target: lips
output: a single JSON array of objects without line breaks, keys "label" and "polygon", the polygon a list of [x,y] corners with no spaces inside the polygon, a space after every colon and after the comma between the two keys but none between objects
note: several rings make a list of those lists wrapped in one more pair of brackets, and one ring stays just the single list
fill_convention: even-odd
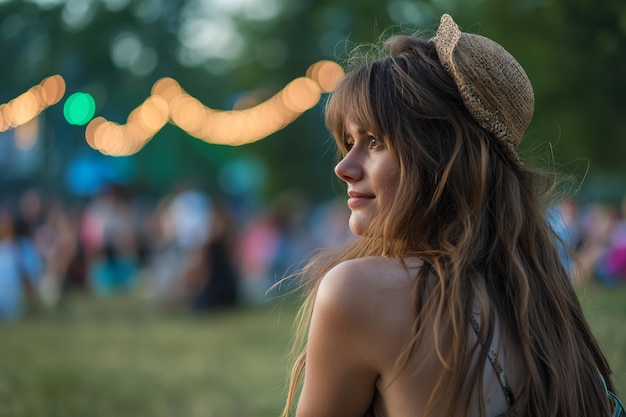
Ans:
[{"label": "lips", "polygon": [[375,198],[375,196],[371,194],[362,193],[353,191],[348,191],[349,198],[347,204],[351,209],[356,208],[360,206],[369,202]]}]

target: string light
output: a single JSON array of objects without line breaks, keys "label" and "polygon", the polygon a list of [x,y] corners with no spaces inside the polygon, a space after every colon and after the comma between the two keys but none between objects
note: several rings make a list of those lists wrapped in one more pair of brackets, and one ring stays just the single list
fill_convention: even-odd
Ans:
[{"label": "string light", "polygon": [[344,75],[342,68],[335,62],[327,60],[322,60],[310,66],[306,73],[307,77],[316,82],[320,87],[322,92],[325,93],[331,92]]},{"label": "string light", "polygon": [[65,93],[66,84],[63,78],[59,75],[53,75],[42,80],[39,84],[34,86],[22,94],[6,103],[0,105],[0,133],[26,124],[35,118],[48,107],[59,102]]},{"label": "string light", "polygon": [[209,143],[237,146],[254,142],[264,138],[283,128],[319,102],[322,94],[332,91],[344,74],[340,66],[333,61],[323,60],[310,66],[305,77],[296,78],[273,96],[260,103],[246,109],[221,110],[208,107],[185,91],[174,79],[166,77],[156,81],[151,90],[151,96],[132,112],[123,126],[100,117],[93,119],[87,126],[85,133],[87,143],[93,148],[110,155],[130,155],[137,152],[150,141],[167,122],[177,126],[191,136]]},{"label": "string light", "polygon": [[[228,110],[221,110],[208,107],[185,91],[174,79],[166,77],[155,82],[151,90],[151,94],[145,101],[130,112],[125,124],[119,124],[102,117],[91,118],[93,113],[88,116],[90,120],[85,129],[85,138],[88,145],[104,154],[117,156],[131,155],[141,150],[168,122],[179,127],[189,135],[209,143],[237,146],[260,140],[283,128],[319,102],[322,94],[332,91],[344,74],[340,66],[332,61],[324,60],[311,65],[306,72],[306,76],[294,79],[270,98],[249,108]],[[26,124],[48,107],[59,102],[65,93],[65,82],[59,74],[45,79],[39,84],[7,103],[0,105],[0,132]],[[72,123],[81,124],[88,121],[77,120]],[[74,99],[65,103],[73,104]]]}]

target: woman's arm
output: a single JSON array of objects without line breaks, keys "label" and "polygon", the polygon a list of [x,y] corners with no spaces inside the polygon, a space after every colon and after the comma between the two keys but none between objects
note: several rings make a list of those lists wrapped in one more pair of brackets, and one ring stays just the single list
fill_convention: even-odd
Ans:
[{"label": "woman's arm", "polygon": [[304,383],[296,414],[297,417],[363,417],[370,407],[375,391],[376,382],[379,372],[376,362],[375,348],[377,335],[374,329],[377,315],[372,307],[372,290],[367,284],[366,272],[349,262],[341,264],[329,271],[320,284],[316,298],[309,332]]}]

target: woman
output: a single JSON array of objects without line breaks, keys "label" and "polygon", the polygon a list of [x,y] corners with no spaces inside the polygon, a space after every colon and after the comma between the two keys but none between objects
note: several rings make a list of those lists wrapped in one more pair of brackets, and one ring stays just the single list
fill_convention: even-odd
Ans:
[{"label": "woman", "polygon": [[394,36],[385,43],[386,55],[358,66],[346,75],[328,101],[325,116],[343,157],[334,170],[347,185],[350,229],[358,236],[339,251],[322,252],[303,271],[311,291],[300,313],[299,337],[294,347],[304,346],[294,366],[284,417],[295,409],[297,417],[426,416],[611,416],[618,403],[608,395],[613,389],[609,366],[592,334],[559,257],[553,233],[546,223],[544,207],[536,194],[541,186],[538,175],[522,163],[515,149],[530,122],[534,108],[533,88],[520,65],[499,45],[484,37],[461,32],[450,16],[444,15],[435,37],[427,41],[407,36]]}]

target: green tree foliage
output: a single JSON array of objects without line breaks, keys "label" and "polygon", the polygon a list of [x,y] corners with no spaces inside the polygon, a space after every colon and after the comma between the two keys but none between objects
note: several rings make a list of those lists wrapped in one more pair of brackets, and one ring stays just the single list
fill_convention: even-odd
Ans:
[{"label": "green tree foliage", "polygon": [[523,149],[534,149],[541,143],[552,143],[556,164],[589,169],[590,174],[626,174],[626,165],[623,160],[626,153],[626,58],[623,47],[626,42],[626,3],[620,0],[608,0],[601,2],[590,0],[546,0],[512,1],[485,0],[480,2],[458,3],[464,23],[481,22],[481,26],[473,26],[478,32],[494,38],[507,47],[521,62],[533,83],[536,97],[536,113]]},{"label": "green tree foliage", "polygon": [[[5,102],[52,73],[61,73],[67,82],[67,96],[76,91],[88,91],[97,100],[96,114],[122,123],[130,111],[147,97],[154,82],[165,75],[177,79],[183,88],[210,107],[229,109],[237,98],[251,93],[266,99],[296,77],[303,75],[309,65],[321,59],[341,60],[354,45],[372,42],[388,29],[405,30],[425,26],[434,29],[442,12],[450,12],[465,31],[483,34],[500,42],[520,60],[536,88],[536,115],[523,147],[528,152],[542,143],[552,143],[557,164],[588,160],[591,172],[626,173],[626,165],[621,161],[626,153],[626,55],[621,53],[626,40],[626,4],[621,0],[478,0],[388,0],[373,2],[358,0],[249,0],[5,0],[0,2],[0,50],[4,59],[0,71],[0,102]],[[267,198],[287,189],[302,189],[314,199],[327,197],[332,191],[334,152],[322,122],[321,103],[283,130],[262,141],[237,148],[205,144],[168,125],[135,158],[139,168],[137,181],[150,190],[165,191],[181,176],[194,176],[210,188],[217,187],[220,170],[226,162],[253,155],[268,169],[263,193]],[[55,139],[53,147],[64,145],[63,155],[84,144],[84,127],[68,126],[62,118],[62,105],[46,111]]]}]

